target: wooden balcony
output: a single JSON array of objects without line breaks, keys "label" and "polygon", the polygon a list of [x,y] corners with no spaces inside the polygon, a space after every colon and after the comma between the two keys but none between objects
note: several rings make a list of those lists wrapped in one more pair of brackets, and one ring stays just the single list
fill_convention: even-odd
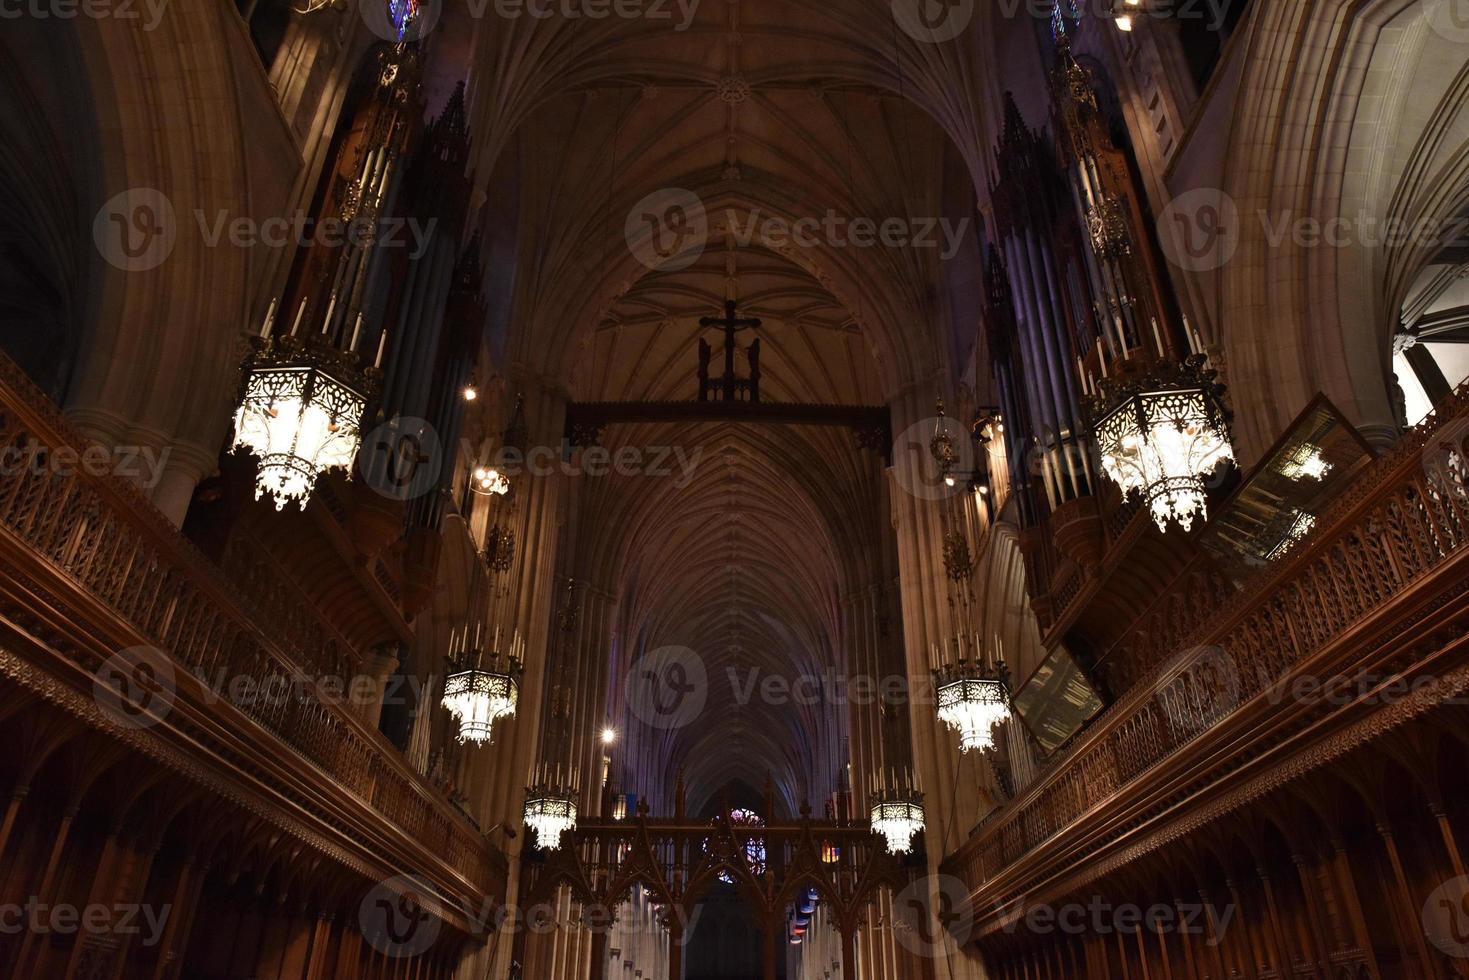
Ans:
[{"label": "wooden balcony", "polygon": [[[1259,571],[1238,592],[1194,595],[1190,602],[1134,622],[1123,639],[1138,661],[1158,665],[1115,702],[1021,794],[986,820],[944,867],[969,885],[981,944],[1029,905],[1060,899],[1409,720],[1469,687],[1469,391],[1466,385],[1390,454],[1376,461],[1319,518],[1315,530],[1280,561]],[[1351,681],[1342,697],[1308,695],[1334,680]]]},{"label": "wooden balcony", "polygon": [[[323,681],[355,677],[359,658],[340,633],[291,593],[264,581],[235,583],[227,578],[128,484],[74,463],[84,446],[53,407],[5,357],[0,358],[0,638],[0,688],[15,685],[275,825],[329,862],[369,880],[405,873],[424,876],[446,899],[446,919],[469,929],[460,909],[481,909],[504,895],[505,861],[473,824]],[[95,692],[99,669],[123,649],[155,647],[164,668],[152,686],[164,692],[167,711],[147,725],[121,725],[101,707]],[[289,696],[232,697],[229,684],[256,692],[289,692]]]}]

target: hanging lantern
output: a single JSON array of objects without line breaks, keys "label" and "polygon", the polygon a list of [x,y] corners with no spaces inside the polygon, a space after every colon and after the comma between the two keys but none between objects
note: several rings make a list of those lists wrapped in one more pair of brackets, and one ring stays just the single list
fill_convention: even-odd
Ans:
[{"label": "hanging lantern", "polygon": [[959,459],[953,439],[949,432],[944,401],[940,396],[936,403],[936,418],[935,433],[930,441],[929,450],[938,467],[940,475],[944,480],[946,485],[952,487],[957,482],[952,470]]},{"label": "hanging lantern", "polygon": [[578,814],[577,793],[572,780],[564,779],[558,769],[554,775],[543,767],[541,776],[532,786],[527,788],[524,815],[526,825],[535,832],[538,847],[545,849],[556,849],[560,847],[563,834],[576,828]]},{"label": "hanging lantern", "polygon": [[923,793],[917,791],[910,771],[891,769],[876,781],[872,796],[871,825],[874,832],[882,835],[886,840],[889,854],[903,854],[909,851],[914,837],[924,829]]},{"label": "hanging lantern", "polygon": [[1174,520],[1187,532],[1196,518],[1206,518],[1206,478],[1235,459],[1220,398],[1223,389],[1213,381],[1217,374],[1205,367],[1206,357],[1195,353],[1181,365],[1155,364],[1158,371],[1135,380],[1102,380],[1094,407],[1099,417],[1094,431],[1105,474],[1127,494],[1139,494],[1147,503],[1155,521],[1162,531]]},{"label": "hanging lantern", "polygon": [[258,457],[256,500],[269,493],[280,511],[291,500],[305,508],[320,473],[352,467],[361,444],[360,428],[380,376],[374,367],[363,368],[356,352],[336,350],[320,335],[305,342],[292,335],[275,339],[257,338],[245,366],[244,390],[235,419],[234,451],[247,451]]},{"label": "hanging lantern", "polygon": [[481,465],[476,467],[472,474],[471,489],[476,493],[483,495],[503,496],[509,493],[510,485],[507,476],[495,467]]},{"label": "hanging lantern", "polygon": [[905,787],[877,792],[871,813],[872,829],[885,837],[889,854],[903,854],[909,851],[914,837],[924,829],[924,809],[922,803],[923,795]]},{"label": "hanging lantern", "polygon": [[961,659],[954,665],[947,665],[933,672],[937,701],[937,717],[950,728],[959,732],[961,752],[994,748],[992,727],[1010,717],[1010,698],[1008,684],[1008,671],[1002,659],[992,665],[979,661]]},{"label": "hanging lantern", "polygon": [[[451,637],[451,670],[446,679],[442,704],[459,722],[458,742],[479,744],[491,741],[494,721],[515,714],[523,662],[518,634],[512,636],[507,651],[493,649],[486,651],[479,648],[479,629],[476,628],[474,649],[454,651]],[[496,630],[494,647],[498,648],[499,631]],[[466,626],[465,639],[466,644],[469,632]]]}]

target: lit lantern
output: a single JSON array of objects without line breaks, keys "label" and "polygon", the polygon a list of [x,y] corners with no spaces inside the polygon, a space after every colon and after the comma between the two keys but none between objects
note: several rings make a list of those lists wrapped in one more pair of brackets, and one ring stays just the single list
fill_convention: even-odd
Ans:
[{"label": "lit lantern", "polygon": [[892,854],[901,854],[909,852],[914,837],[924,829],[923,795],[907,787],[881,790],[875,796],[871,812],[872,829],[886,839],[888,852]]},{"label": "lit lantern", "polygon": [[504,496],[510,491],[509,479],[497,468],[485,466],[478,466],[473,470],[471,487],[474,492],[484,495]]},{"label": "lit lantern", "polygon": [[[523,668],[518,635],[513,635],[507,651],[479,649],[479,632],[476,628],[474,650],[467,649],[470,629],[466,627],[462,648],[455,650],[455,640],[451,637],[451,670],[446,679],[442,705],[460,722],[458,741],[480,744],[491,740],[494,721],[514,714],[517,706],[519,683]],[[499,630],[494,633],[498,647]]]},{"label": "lit lantern", "polygon": [[304,342],[291,335],[272,340],[255,340],[255,349],[247,361],[244,390],[235,418],[234,450],[250,452],[257,457],[256,499],[270,493],[278,511],[290,500],[305,508],[320,473],[333,470],[350,470],[361,444],[361,426],[370,398],[375,394],[378,372],[373,368],[363,368],[357,354],[338,350],[318,336]]},{"label": "lit lantern", "polygon": [[526,825],[534,831],[538,847],[545,849],[558,849],[564,833],[575,829],[578,815],[577,790],[570,779],[563,779],[559,767],[554,775],[543,767],[541,776],[532,786],[527,788],[524,815]]},{"label": "lit lantern", "polygon": [[1187,532],[1195,520],[1206,517],[1206,478],[1235,459],[1219,397],[1223,389],[1214,382],[1215,372],[1205,369],[1203,355],[1194,355],[1181,365],[1160,365],[1161,371],[1137,381],[1115,383],[1104,380],[1100,386],[1105,392],[1097,406],[1103,409],[1094,430],[1105,474],[1127,494],[1138,494],[1146,501],[1159,528],[1166,531],[1169,521],[1176,521]]},{"label": "lit lantern", "polygon": [[950,728],[959,732],[961,752],[994,748],[993,725],[1010,718],[1010,700],[1007,679],[1009,674],[1002,660],[991,666],[978,661],[961,660],[955,665],[943,667],[933,673],[937,699],[937,717]]}]

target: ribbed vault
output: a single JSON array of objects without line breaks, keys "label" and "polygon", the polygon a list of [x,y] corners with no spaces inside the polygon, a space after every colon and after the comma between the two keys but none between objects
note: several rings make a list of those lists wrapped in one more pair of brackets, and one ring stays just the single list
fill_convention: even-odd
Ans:
[{"label": "ribbed vault", "polygon": [[[771,0],[700,3],[692,23],[515,18],[479,35],[474,126],[485,210],[515,223],[514,276],[501,275],[493,304],[508,310],[504,360],[584,401],[688,401],[696,397],[699,338],[715,346],[715,375],[722,371],[722,336],[697,324],[736,298],[742,314],[761,317],[762,401],[882,406],[906,390],[960,370],[978,310],[974,177],[986,171],[979,135],[990,97],[969,67],[987,56],[987,32],[975,29],[953,45],[920,44],[898,29],[888,0],[818,5]],[[605,448],[672,446],[699,462],[690,474],[582,476],[575,485],[575,554],[562,557],[564,570],[617,598],[607,711],[627,729],[614,769],[657,809],[669,805],[674,773],[686,769],[689,810],[697,811],[734,780],[759,788],[771,774],[787,814],[808,797],[818,809],[846,763],[849,722],[841,697],[764,699],[760,684],[840,675],[848,649],[845,599],[893,576],[883,463],[846,429],[703,422],[613,425],[602,434]],[[686,647],[701,659],[710,683],[709,708],[687,726],[661,731],[628,718],[625,675],[641,655],[667,646]],[[707,233],[674,264],[649,262],[628,237],[647,198],[676,191],[695,195],[707,218]],[[923,247],[849,244],[853,219],[898,220],[927,239]],[[820,225],[806,245],[745,236],[764,219]],[[749,334],[745,334],[736,370],[746,372]]]}]

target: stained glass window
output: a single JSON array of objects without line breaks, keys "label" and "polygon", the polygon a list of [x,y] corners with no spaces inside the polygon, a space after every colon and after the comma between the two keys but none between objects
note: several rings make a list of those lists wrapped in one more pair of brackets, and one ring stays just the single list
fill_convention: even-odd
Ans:
[{"label": "stained glass window", "polygon": [[391,24],[396,32],[399,40],[405,39],[410,25],[419,12],[421,0],[387,0]]},{"label": "stained glass window", "polygon": [[[751,836],[745,843],[743,848],[747,864],[753,875],[764,875],[766,860],[766,850],[763,838]],[[735,809],[730,812],[730,821],[733,828],[748,827],[764,827],[764,820],[751,810]],[[726,884],[733,884],[733,878],[725,871],[718,876],[720,881]]]}]

